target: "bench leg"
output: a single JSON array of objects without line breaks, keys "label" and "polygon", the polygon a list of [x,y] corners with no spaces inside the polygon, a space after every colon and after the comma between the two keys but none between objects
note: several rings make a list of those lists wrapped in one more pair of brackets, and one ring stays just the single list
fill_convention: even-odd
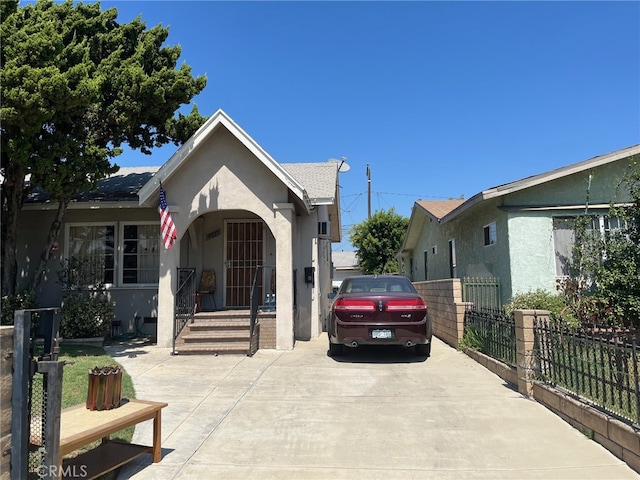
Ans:
[{"label": "bench leg", "polygon": [[152,450],[153,462],[156,463],[160,462],[162,454],[161,449],[161,410],[158,410],[155,416],[153,426],[153,445]]}]

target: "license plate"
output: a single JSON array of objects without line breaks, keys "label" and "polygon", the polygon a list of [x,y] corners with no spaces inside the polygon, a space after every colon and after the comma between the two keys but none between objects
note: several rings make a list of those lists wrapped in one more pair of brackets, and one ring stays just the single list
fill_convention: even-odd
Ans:
[{"label": "license plate", "polygon": [[393,334],[392,330],[386,329],[378,329],[376,330],[372,330],[372,338],[377,339],[389,339],[393,338]]}]

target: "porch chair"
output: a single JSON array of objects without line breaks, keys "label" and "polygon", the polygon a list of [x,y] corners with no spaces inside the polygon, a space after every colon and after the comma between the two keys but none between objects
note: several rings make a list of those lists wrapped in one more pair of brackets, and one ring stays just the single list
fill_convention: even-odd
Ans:
[{"label": "porch chair", "polygon": [[201,297],[204,295],[211,295],[213,299],[214,309],[217,310],[217,307],[215,299],[216,285],[216,280],[215,271],[211,270],[203,270],[201,276],[199,287],[196,293],[196,312],[201,312]]}]

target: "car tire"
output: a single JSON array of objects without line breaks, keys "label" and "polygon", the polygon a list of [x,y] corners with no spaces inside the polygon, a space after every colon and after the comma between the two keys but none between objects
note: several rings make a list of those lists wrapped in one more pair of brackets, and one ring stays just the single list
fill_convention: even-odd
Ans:
[{"label": "car tire", "polygon": [[334,357],[337,356],[341,356],[343,353],[343,345],[339,344],[336,344],[329,342],[329,352],[330,356]]},{"label": "car tire", "polygon": [[419,344],[415,345],[415,350],[417,355],[429,357],[430,356],[431,348],[431,343],[427,343],[429,344]]}]

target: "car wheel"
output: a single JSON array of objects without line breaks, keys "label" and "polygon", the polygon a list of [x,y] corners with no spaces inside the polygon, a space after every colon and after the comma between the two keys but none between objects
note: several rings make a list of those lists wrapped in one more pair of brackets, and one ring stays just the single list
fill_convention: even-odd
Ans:
[{"label": "car wheel", "polygon": [[429,344],[419,344],[415,345],[416,354],[421,356],[425,356],[429,357],[430,355],[431,347],[431,343],[427,343]]},{"label": "car wheel", "polygon": [[343,353],[343,345],[339,344],[336,344],[329,342],[329,352],[330,356],[341,356]]}]

